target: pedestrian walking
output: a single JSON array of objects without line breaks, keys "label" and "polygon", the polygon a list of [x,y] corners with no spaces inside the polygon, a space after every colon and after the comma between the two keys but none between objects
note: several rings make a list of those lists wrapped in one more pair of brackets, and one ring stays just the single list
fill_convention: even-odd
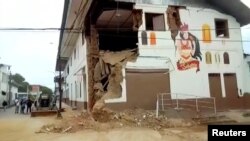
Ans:
[{"label": "pedestrian walking", "polygon": [[20,101],[17,99],[15,99],[15,114],[18,114],[19,113]]},{"label": "pedestrian walking", "polygon": [[26,113],[28,114],[30,112],[31,114],[31,110],[32,102],[30,99],[29,97],[26,103],[27,107],[27,109]]},{"label": "pedestrian walking", "polygon": [[21,99],[21,103],[20,101],[21,107],[21,112],[19,113],[24,114],[25,104],[26,106],[25,99]]},{"label": "pedestrian walking", "polygon": [[2,105],[4,109],[5,112],[6,110],[7,102],[4,100],[2,104]]}]

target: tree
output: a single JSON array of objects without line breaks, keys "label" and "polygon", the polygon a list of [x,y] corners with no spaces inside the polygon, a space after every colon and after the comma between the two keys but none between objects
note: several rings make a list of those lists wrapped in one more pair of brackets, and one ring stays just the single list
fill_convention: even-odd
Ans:
[{"label": "tree", "polygon": [[29,87],[29,83],[25,81],[25,78],[20,74],[17,73],[11,76],[11,80],[14,80],[18,86],[18,92],[27,92],[27,88],[31,89]]},{"label": "tree", "polygon": [[25,81],[23,82],[22,82],[18,88],[18,91],[21,92],[27,92],[27,88],[28,89],[30,90],[29,83]]},{"label": "tree", "polygon": [[18,83],[23,83],[21,82],[25,81],[25,78],[21,75],[17,73],[11,76],[13,77],[11,79]]},{"label": "tree", "polygon": [[49,88],[45,86],[40,86],[40,91],[42,91],[42,93],[51,94],[52,96],[53,92],[50,88]]},{"label": "tree", "polygon": [[[25,79],[21,74],[15,73],[17,74],[11,75],[11,80],[14,80],[14,83],[15,81],[18,87],[18,92],[27,92],[27,88],[30,92],[31,88],[31,87],[27,81],[25,81]],[[53,91],[49,88],[45,86],[41,86],[40,84],[40,91],[42,91],[42,93],[51,94],[53,94]]]}]

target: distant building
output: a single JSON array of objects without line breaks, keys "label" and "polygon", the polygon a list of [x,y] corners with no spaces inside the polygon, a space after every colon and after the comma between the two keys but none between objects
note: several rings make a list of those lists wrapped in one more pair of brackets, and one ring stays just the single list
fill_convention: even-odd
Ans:
[{"label": "distant building", "polygon": [[0,64],[0,105],[2,108],[2,103],[4,100],[7,101],[8,105],[12,105],[15,98],[15,94],[17,93],[17,88],[16,86],[12,86],[10,80],[11,71],[10,70],[10,65],[2,64]]},{"label": "distant building", "polygon": [[40,91],[40,85],[30,85],[31,87],[31,91],[29,93],[32,95],[36,95],[42,93],[42,91]]},{"label": "distant building", "polygon": [[42,91],[40,91],[40,85],[30,85],[31,89],[30,91],[27,87],[27,92],[18,92],[17,96],[20,100],[22,98],[27,99],[29,95],[30,95],[34,97],[38,96],[37,95],[42,93]]},{"label": "distant building", "polygon": [[20,99],[27,99],[28,97],[28,93],[26,92],[18,92],[17,94],[17,98]]}]

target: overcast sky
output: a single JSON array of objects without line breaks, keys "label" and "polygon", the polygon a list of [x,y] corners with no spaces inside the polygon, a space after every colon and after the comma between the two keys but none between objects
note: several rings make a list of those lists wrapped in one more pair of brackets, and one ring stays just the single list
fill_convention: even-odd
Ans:
[{"label": "overcast sky", "polygon": [[[54,84],[53,80],[55,69],[56,58],[58,45],[59,35],[59,31],[32,31],[34,32],[26,31],[0,31],[0,63],[8,64],[11,65],[11,69],[12,73],[19,73],[24,76],[27,81],[31,84],[37,84],[44,85],[51,88],[54,88]],[[0,28],[4,28],[8,27],[15,28],[43,28],[54,27],[59,28],[61,25],[62,16],[64,0],[0,0]]]},{"label": "overcast sky", "polygon": [[[57,51],[58,45],[59,35],[59,31],[32,31],[34,32],[26,31],[0,31],[0,63],[8,64],[11,65],[11,69],[12,73],[19,73],[24,76],[26,80],[31,84],[37,84],[44,85],[53,89],[54,85],[53,79],[54,75]],[[0,0],[0,28],[43,28],[54,27],[59,28],[61,25],[62,15],[64,0]],[[242,31],[243,40],[250,40],[250,24]],[[244,49],[245,53],[250,53],[250,42],[244,42]],[[250,3],[250,0],[243,0],[249,3]]]}]

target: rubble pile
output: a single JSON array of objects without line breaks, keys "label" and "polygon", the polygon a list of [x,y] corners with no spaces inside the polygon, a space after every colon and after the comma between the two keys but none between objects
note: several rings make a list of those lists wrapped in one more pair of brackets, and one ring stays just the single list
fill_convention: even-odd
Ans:
[{"label": "rubble pile", "polygon": [[156,119],[155,112],[156,111],[148,111],[141,109],[136,109],[134,110],[127,110],[123,112],[117,113],[113,116],[114,120],[118,122],[120,122],[126,126],[126,125],[134,127],[143,127],[152,129],[159,130],[166,128],[179,127],[187,127],[195,125],[196,123],[190,120],[189,121],[184,119],[178,119],[168,118],[167,116],[163,116],[163,115],[157,118]]},{"label": "rubble pile", "polygon": [[128,61],[135,61],[138,55],[138,50],[136,49],[132,49],[134,50],[126,50],[118,52],[104,51],[100,51],[99,54],[99,60],[96,64],[94,68],[94,73],[93,77],[94,81],[94,97],[95,103],[93,107],[92,114],[93,118],[99,121],[101,120],[101,121],[108,118],[109,116],[109,112],[105,109],[105,100],[110,99],[117,98],[121,97],[122,92],[122,88],[121,84],[123,80],[123,77],[122,70],[125,66]]},{"label": "rubble pile", "polygon": [[50,133],[48,132],[57,133],[68,133],[75,132],[81,130],[88,129],[100,131],[106,131],[110,129],[131,127],[146,128],[157,130],[163,130],[167,128],[182,127],[189,127],[197,125],[197,123],[191,120],[169,118],[165,116],[161,116],[158,118],[156,118],[154,111],[148,111],[140,109],[135,109],[133,110],[126,110],[122,112],[117,112],[101,110],[99,112],[94,113],[98,115],[94,116],[98,117],[98,121],[95,119],[91,117],[93,116],[87,113],[88,112],[83,112],[80,114],[71,113],[69,116],[64,117],[62,121],[60,123],[56,124],[51,124],[43,126],[37,133]]}]

